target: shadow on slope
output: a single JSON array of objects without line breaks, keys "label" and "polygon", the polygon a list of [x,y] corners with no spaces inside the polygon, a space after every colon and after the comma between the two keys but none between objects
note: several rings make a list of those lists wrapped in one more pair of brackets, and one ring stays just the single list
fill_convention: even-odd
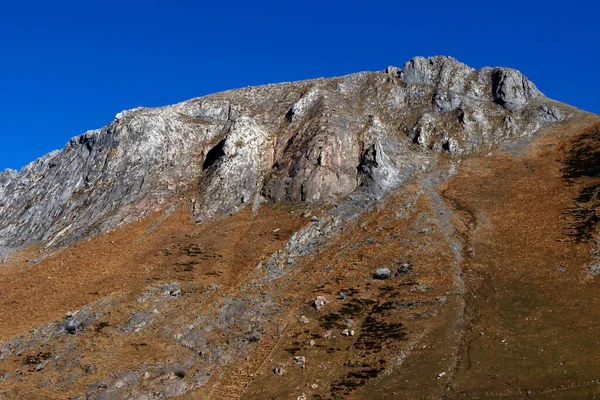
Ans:
[{"label": "shadow on slope", "polygon": [[585,131],[571,142],[564,162],[563,177],[570,186],[577,182],[584,184],[575,198],[576,205],[566,212],[574,218],[571,224],[569,236],[578,243],[593,240],[596,235],[598,223],[600,222],[600,215],[598,211],[600,188],[600,124]]}]

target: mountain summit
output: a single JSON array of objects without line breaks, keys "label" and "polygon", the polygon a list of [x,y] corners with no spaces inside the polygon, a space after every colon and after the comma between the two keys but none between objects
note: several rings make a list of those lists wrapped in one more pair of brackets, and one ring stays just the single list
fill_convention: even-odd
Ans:
[{"label": "mountain summit", "polygon": [[160,108],[138,108],[118,113],[109,125],[74,138],[61,150],[52,152],[17,171],[0,172],[0,352],[0,399],[140,399],[187,398],[365,399],[554,396],[557,392],[576,398],[600,393],[597,373],[600,361],[593,353],[598,335],[597,278],[600,271],[597,203],[599,188],[600,118],[548,98],[517,69],[484,67],[478,71],[448,56],[410,59],[402,68],[390,66],[383,71],[231,90]]},{"label": "mountain summit", "polygon": [[7,169],[0,176],[0,245],[12,249],[35,243],[67,244],[105,232],[163,208],[168,199],[187,195],[190,188],[196,188],[194,215],[199,221],[227,217],[250,204],[290,202],[334,202],[354,192],[367,193],[379,197],[396,188],[416,171],[428,165],[442,152],[459,155],[486,150],[515,138],[526,137],[569,116],[573,111],[543,96],[533,83],[516,70],[501,68],[484,68],[477,71],[449,57],[417,57],[406,63],[403,69],[389,67],[383,72],[364,72],[343,77],[255,87],[219,93],[156,109],[140,108],[118,113],[114,121],[104,128],[88,132],[71,140],[64,149],[46,155],[17,172]]}]

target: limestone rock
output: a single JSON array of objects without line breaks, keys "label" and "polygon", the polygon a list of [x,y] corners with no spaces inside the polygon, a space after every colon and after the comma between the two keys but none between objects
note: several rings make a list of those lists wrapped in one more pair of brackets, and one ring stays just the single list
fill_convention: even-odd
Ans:
[{"label": "limestone rock", "polygon": [[313,304],[314,308],[318,311],[321,311],[328,302],[327,302],[326,298],[322,296],[318,296],[315,300]]},{"label": "limestone rock", "polygon": [[389,268],[385,267],[383,268],[377,269],[373,276],[374,279],[383,280],[388,279],[392,277],[392,272]]},{"label": "limestone rock", "polygon": [[[362,72],[342,77],[246,88],[211,95],[162,108],[137,108],[119,113],[108,126],[76,136],[62,149],[48,154],[17,171],[7,170],[0,173],[0,262],[10,257],[14,250],[35,243],[42,243],[47,247],[61,246],[108,231],[175,204],[189,204],[190,188],[197,188],[193,201],[195,218],[200,222],[227,217],[250,205],[255,207],[262,202],[307,202],[334,203],[350,195],[361,193],[378,199],[395,189],[435,158],[435,153],[446,152],[457,155],[478,151],[514,138],[528,136],[553,123],[570,117],[570,110],[544,97],[530,81],[516,70],[501,68],[473,69],[450,57],[437,56],[428,58],[416,57],[400,68],[390,66],[383,72]],[[426,152],[414,150],[417,143]]]},{"label": "limestone rock", "polygon": [[513,69],[497,68],[492,73],[492,89],[495,103],[496,102],[508,109],[516,109],[541,96],[541,93],[531,81],[518,71]]}]

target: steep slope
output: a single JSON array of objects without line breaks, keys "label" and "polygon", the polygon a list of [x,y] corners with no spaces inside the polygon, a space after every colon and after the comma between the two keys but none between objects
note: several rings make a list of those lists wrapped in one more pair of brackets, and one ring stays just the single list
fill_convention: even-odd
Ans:
[{"label": "steep slope", "polygon": [[183,197],[188,189],[199,187],[194,214],[199,221],[229,216],[248,204],[259,203],[263,197],[272,202],[288,201],[333,202],[357,190],[379,196],[396,187],[415,169],[425,165],[427,155],[411,146],[413,141],[428,149],[463,154],[486,148],[510,138],[531,135],[541,128],[568,116],[571,111],[544,97],[527,78],[515,70],[485,68],[477,72],[450,57],[414,58],[402,70],[391,67],[384,73],[361,73],[343,77],[249,88],[216,94],[159,109],[137,109],[120,113],[109,126],[74,138],[63,150],[51,153],[18,171],[6,170],[0,176],[0,246],[5,254],[22,246],[40,242],[61,245],[102,233],[163,208],[166,202]]},{"label": "steep slope", "polygon": [[472,69],[449,57],[416,58],[400,69],[229,91],[159,109],[138,109],[119,114],[109,126],[72,140],[64,150],[50,154],[18,172],[5,171],[0,178],[0,240],[8,260],[0,270],[0,399],[302,398],[484,398],[528,396],[574,398],[598,395],[597,319],[597,203],[600,118],[548,99],[518,71],[502,68]]}]

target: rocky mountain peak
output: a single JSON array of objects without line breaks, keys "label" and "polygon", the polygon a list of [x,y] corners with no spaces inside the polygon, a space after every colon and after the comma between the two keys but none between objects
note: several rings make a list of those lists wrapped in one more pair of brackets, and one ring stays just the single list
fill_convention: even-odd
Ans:
[{"label": "rocky mountain peak", "polygon": [[486,149],[516,138],[531,136],[541,128],[568,117],[570,111],[543,96],[529,80],[516,70],[501,68],[473,69],[450,57],[437,56],[428,58],[416,57],[406,63],[403,68],[389,67],[383,72],[363,72],[342,77],[254,87],[219,93],[156,109],[141,108],[120,112],[108,126],[73,138],[64,149],[48,154],[17,172],[5,170],[0,177],[0,246],[15,248],[36,242],[57,245],[104,232],[161,208],[173,198],[185,199],[192,187],[199,187],[194,196],[196,219],[203,221],[232,215],[244,207],[262,202],[331,202],[355,192],[380,197],[400,185],[416,171],[431,164],[441,152],[458,156]]},{"label": "rocky mountain peak", "polygon": [[514,109],[525,105],[529,102],[543,95],[530,80],[517,70],[506,68],[495,68],[485,67],[480,70],[476,70],[462,63],[451,57],[441,56],[428,57],[416,57],[405,63],[403,69],[388,67],[387,71],[405,82],[430,86],[440,90],[449,91],[460,95],[472,97],[483,101],[492,100],[508,109]]}]

